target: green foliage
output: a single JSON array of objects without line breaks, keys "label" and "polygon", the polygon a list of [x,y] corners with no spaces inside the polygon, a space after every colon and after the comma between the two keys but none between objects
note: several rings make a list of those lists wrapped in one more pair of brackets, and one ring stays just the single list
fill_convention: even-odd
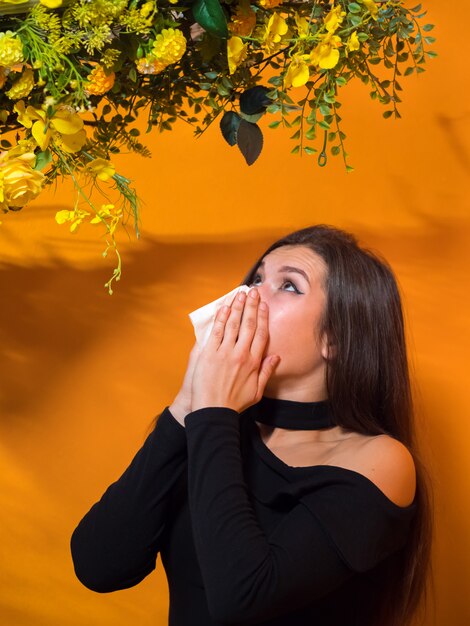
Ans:
[{"label": "green foliage", "polygon": [[[0,93],[1,149],[20,150],[18,140],[26,140],[35,154],[35,169],[45,175],[46,185],[63,176],[72,176],[80,190],[80,176],[92,159],[113,159],[118,153],[132,151],[144,157],[151,156],[136,125],[137,119],[147,119],[147,133],[171,131],[178,120],[193,126],[195,137],[200,137],[218,117],[223,138],[231,146],[237,145],[248,166],[258,160],[263,147],[263,117],[269,128],[288,128],[294,144],[292,154],[315,156],[319,167],[327,165],[329,157],[341,155],[347,172],[353,171],[345,147],[346,136],[341,115],[340,90],[356,77],[365,86],[371,98],[384,107],[383,118],[400,118],[399,106],[403,95],[403,78],[424,72],[427,60],[435,57],[434,25],[424,21],[426,13],[420,4],[409,9],[401,0],[390,0],[371,6],[360,1],[336,0],[334,6],[345,13],[332,18],[332,4],[319,0],[292,3],[285,0],[280,7],[266,8],[255,1],[247,6],[252,23],[249,29],[237,13],[238,0],[182,0],[172,3],[101,0],[98,4],[82,0],[70,0],[54,11],[42,6],[8,5],[0,3],[0,33],[10,31],[22,43],[23,67],[32,72],[34,84],[28,93],[15,99],[9,96],[20,74],[5,65],[0,37],[0,79],[5,83]],[[56,113],[65,108],[78,112],[83,120],[87,140],[84,146],[71,154],[60,150],[60,142],[53,139],[47,147],[36,145],[30,126],[24,125],[15,106],[20,98],[25,106],[45,113],[48,126]],[[126,178],[116,174],[111,178],[138,236],[138,196]],[[98,65],[106,78],[114,78],[114,84],[100,93],[89,89],[90,78]],[[275,12],[287,28],[276,31],[270,19]],[[166,36],[166,44],[156,58],[155,46]],[[181,51],[180,57],[161,59],[175,48]],[[264,80],[264,70],[275,74]],[[77,191],[84,202],[86,196]]]}]

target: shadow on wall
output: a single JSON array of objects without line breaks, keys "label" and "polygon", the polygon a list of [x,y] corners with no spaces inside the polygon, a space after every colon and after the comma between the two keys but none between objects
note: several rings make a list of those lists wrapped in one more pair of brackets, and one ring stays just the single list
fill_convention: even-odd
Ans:
[{"label": "shadow on wall", "polygon": [[[110,264],[100,263],[93,269],[79,269],[66,261],[47,259],[47,266],[22,267],[4,263],[0,266],[0,341],[2,356],[0,363],[0,409],[8,440],[18,446],[18,466],[29,468],[57,497],[61,510],[69,510],[74,520],[94,490],[98,493],[109,476],[114,476],[140,435],[155,398],[168,397],[179,356],[172,357],[175,345],[183,349],[193,333],[186,314],[233,288],[268,245],[291,230],[308,224],[300,224],[282,231],[266,230],[229,236],[162,240],[148,235],[125,250],[123,278],[110,297],[102,286],[110,274]],[[468,222],[444,217],[417,216],[421,221],[417,227],[375,228],[351,221],[342,227],[354,233],[365,247],[379,252],[394,268],[401,288],[412,341],[410,346],[420,390],[419,427],[433,452],[431,469],[436,478],[438,517],[447,516],[436,545],[440,600],[443,610],[453,616],[445,623],[460,624],[456,599],[465,598],[465,556],[469,550],[466,516],[462,511],[468,456],[463,380],[467,368],[468,311],[469,297],[465,288],[469,255]],[[107,411],[107,398],[99,386],[118,369],[113,389],[120,397],[102,418],[100,412]],[[64,417],[65,398],[50,398],[63,380],[69,385],[73,414]],[[73,478],[75,482],[74,506],[65,498]],[[73,473],[84,455],[90,454],[88,465]],[[73,386],[79,376],[78,392],[90,396],[75,398]],[[48,528],[51,522],[45,510],[41,527]],[[81,440],[79,453],[72,450],[76,436]],[[56,558],[57,568],[66,559],[62,551]],[[118,354],[107,372],[103,366]],[[128,428],[126,419],[141,420]],[[29,492],[22,499],[21,506],[32,498]],[[109,455],[101,453],[104,440]],[[36,428],[25,431],[34,419]],[[139,393],[147,398],[139,405]],[[136,383],[124,392],[123,385],[130,384]],[[30,442],[24,433],[34,433]],[[57,461],[61,469],[57,476]]]},{"label": "shadow on wall", "polygon": [[[283,231],[253,232],[221,237],[164,241],[146,235],[126,251],[123,263],[123,277],[111,297],[102,286],[111,273],[110,265],[81,269],[60,260],[46,266],[20,267],[10,264],[0,264],[0,291],[3,297],[0,312],[0,333],[3,356],[0,366],[2,386],[0,405],[3,415],[11,419],[26,413],[31,403],[38,405],[49,386],[54,384],[56,373],[66,367],[103,333],[115,332],[122,335],[128,325],[143,321],[147,313],[155,323],[171,324],[174,307],[187,313],[224,293],[240,282],[247,269],[270,243],[293,229]],[[436,281],[443,283],[448,304],[455,299],[457,316],[460,302],[458,288],[465,275],[465,265],[457,260],[467,252],[465,232],[468,228],[454,219],[450,223],[427,216],[426,223],[418,230],[374,230],[360,224],[343,227],[354,233],[366,247],[380,253],[392,264],[404,293],[405,310],[410,305],[417,310],[426,304],[432,306],[437,293]],[[420,318],[419,323],[429,324],[429,333],[436,321],[433,317],[427,321]]]}]

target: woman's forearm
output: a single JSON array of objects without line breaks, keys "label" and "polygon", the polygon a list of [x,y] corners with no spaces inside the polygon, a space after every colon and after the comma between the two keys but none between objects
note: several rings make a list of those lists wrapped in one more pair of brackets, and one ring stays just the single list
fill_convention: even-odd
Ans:
[{"label": "woman's forearm", "polygon": [[108,592],[130,587],[138,583],[154,569],[163,531],[168,520],[171,491],[186,466],[187,454],[185,431],[167,406],[160,416],[154,429],[121,477],[109,486],[99,501],[93,505],[74,530],[71,540],[71,550],[76,575],[85,586],[97,592]]}]

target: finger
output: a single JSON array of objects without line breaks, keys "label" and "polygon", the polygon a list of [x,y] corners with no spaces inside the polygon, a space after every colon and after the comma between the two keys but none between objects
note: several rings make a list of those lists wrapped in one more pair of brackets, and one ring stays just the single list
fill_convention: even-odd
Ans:
[{"label": "finger", "polygon": [[257,397],[261,399],[265,388],[268,381],[280,361],[280,355],[270,355],[263,360],[260,371],[258,379],[258,390]]},{"label": "finger", "polygon": [[240,291],[235,297],[230,308],[230,312],[226,322],[223,340],[224,345],[234,345],[237,340],[241,325],[242,315],[244,316],[244,310],[246,299],[246,292]]},{"label": "finger", "polygon": [[225,326],[229,313],[230,306],[224,305],[217,311],[213,325],[210,333],[206,343],[206,347],[217,350],[222,342],[224,336]]},{"label": "finger", "polygon": [[268,318],[268,307],[265,302],[261,302],[258,307],[257,316],[257,322],[256,331],[252,342],[250,351],[254,358],[261,361],[269,339]]},{"label": "finger", "polygon": [[240,348],[246,348],[250,350],[257,329],[258,317],[259,294],[257,289],[251,289],[247,296],[239,333],[239,336],[237,344]]}]

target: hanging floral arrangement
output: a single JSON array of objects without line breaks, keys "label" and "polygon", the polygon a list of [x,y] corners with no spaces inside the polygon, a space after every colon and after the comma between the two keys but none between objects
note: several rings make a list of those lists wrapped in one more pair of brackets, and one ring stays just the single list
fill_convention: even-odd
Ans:
[{"label": "hanging floral arrangement", "polygon": [[[273,119],[267,126],[293,128],[293,154],[314,155],[319,166],[327,165],[328,155],[340,155],[350,172],[340,111],[340,92],[355,77],[364,83],[371,97],[385,106],[383,117],[398,117],[402,77],[424,71],[425,58],[436,56],[428,47],[434,43],[431,24],[421,24],[426,13],[420,5],[408,8],[403,1],[287,0],[0,0],[0,123],[2,128],[0,158],[0,208],[3,212],[18,211],[40,194],[44,187],[66,176],[72,180],[77,194],[69,209],[60,211],[54,216],[58,224],[67,224],[73,234],[84,221],[104,227],[106,239],[105,257],[111,248],[117,256],[117,265],[105,286],[111,295],[113,282],[121,278],[121,261],[116,242],[116,228],[131,221],[139,238],[139,198],[129,179],[117,170],[112,157],[126,150],[150,157],[141,137],[142,120],[147,120],[146,132],[171,130],[178,118],[192,125],[198,137],[218,118],[223,139],[231,146],[237,146],[249,166],[257,160],[263,147],[263,135],[258,122],[264,115]],[[265,80],[262,72],[268,68],[272,77]]]}]

